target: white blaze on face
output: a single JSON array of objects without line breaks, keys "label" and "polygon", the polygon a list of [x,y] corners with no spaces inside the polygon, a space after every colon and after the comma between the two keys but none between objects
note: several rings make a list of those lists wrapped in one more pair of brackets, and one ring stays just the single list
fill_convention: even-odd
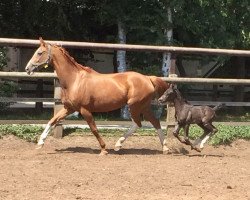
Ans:
[{"label": "white blaze on face", "polygon": [[[35,52],[32,57],[27,64],[25,68],[27,72],[27,69],[28,71],[31,66],[33,62],[32,62],[34,58],[37,54],[37,53],[41,51],[40,47],[41,48],[40,46]],[[32,70],[33,70],[33,69],[32,68]],[[31,73],[32,73],[32,72],[31,71]]]}]

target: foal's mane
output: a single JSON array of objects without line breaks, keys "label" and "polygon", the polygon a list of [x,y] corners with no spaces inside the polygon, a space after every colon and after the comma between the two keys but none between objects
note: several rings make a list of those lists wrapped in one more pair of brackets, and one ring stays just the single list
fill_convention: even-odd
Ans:
[{"label": "foal's mane", "polygon": [[83,66],[75,61],[75,59],[71,56],[70,55],[63,47],[60,47],[56,45],[53,45],[54,47],[59,49],[67,59],[69,61],[78,69],[81,70],[83,70],[89,73],[99,73],[97,72],[91,68],[86,66]]},{"label": "foal's mane", "polygon": [[174,89],[175,92],[178,98],[182,101],[188,104],[190,104],[182,95],[180,91],[178,89]]}]

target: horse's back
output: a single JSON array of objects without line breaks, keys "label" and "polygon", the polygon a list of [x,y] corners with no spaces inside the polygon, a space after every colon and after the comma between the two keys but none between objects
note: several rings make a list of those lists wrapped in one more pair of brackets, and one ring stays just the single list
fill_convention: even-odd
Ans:
[{"label": "horse's back", "polygon": [[152,98],[155,93],[155,88],[149,76],[144,75],[136,72],[131,71],[127,71],[127,72],[118,73],[106,74],[99,74],[95,75],[98,76],[102,79],[106,79],[110,80],[111,84],[114,84],[123,89],[126,94],[127,102],[130,106],[131,105],[135,103],[150,102]]}]

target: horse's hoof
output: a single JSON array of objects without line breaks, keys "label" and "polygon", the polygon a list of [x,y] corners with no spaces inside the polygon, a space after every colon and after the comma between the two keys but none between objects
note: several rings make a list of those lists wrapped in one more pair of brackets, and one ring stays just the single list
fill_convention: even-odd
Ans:
[{"label": "horse's hoof", "polygon": [[108,154],[109,153],[105,150],[102,150],[100,154],[98,155],[100,156],[104,156]]},{"label": "horse's hoof", "polygon": [[114,151],[119,151],[120,150],[122,146],[115,146]]},{"label": "horse's hoof", "polygon": [[38,150],[43,148],[44,144],[38,144],[35,149],[37,149]]},{"label": "horse's hoof", "polygon": [[163,147],[162,151],[163,149],[163,154],[169,154],[170,150],[167,146],[163,146]]},{"label": "horse's hoof", "polygon": [[125,137],[120,137],[122,138],[118,138],[120,139],[116,142],[114,150],[117,151],[119,151],[121,149],[122,145],[122,144],[125,140]]}]

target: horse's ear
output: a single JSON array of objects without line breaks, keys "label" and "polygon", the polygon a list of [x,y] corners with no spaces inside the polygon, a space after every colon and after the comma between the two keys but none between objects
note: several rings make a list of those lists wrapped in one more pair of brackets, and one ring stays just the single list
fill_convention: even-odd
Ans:
[{"label": "horse's ear", "polygon": [[41,46],[45,46],[45,43],[42,37],[39,37],[40,43]]},{"label": "horse's ear", "polygon": [[171,85],[171,89],[174,90],[178,89],[177,88],[177,84],[176,83],[172,83]]}]

